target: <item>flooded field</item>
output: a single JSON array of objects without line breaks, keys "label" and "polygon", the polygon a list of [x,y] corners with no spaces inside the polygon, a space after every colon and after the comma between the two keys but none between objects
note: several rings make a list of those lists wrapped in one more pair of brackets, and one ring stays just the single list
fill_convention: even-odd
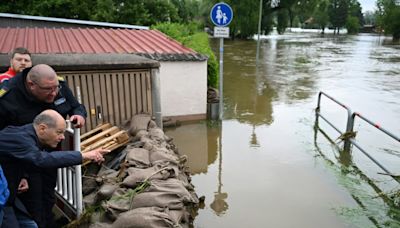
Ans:
[{"label": "flooded field", "polygon": [[[199,210],[195,222],[195,227],[305,227],[309,228],[332,227],[400,227],[399,209],[388,206],[385,198],[379,197],[380,190],[387,193],[399,190],[399,184],[386,175],[381,175],[383,171],[357,149],[353,147],[351,155],[342,153],[320,132],[314,130],[316,105],[319,91],[323,91],[382,126],[399,137],[400,133],[400,45],[391,44],[390,39],[372,35],[333,37],[320,37],[314,34],[290,34],[282,36],[269,36],[261,43],[259,64],[256,64],[256,41],[225,41],[224,68],[224,112],[223,121],[205,121],[183,125],[176,128],[165,129],[167,135],[172,136],[181,153],[188,155],[194,184],[199,196],[205,196],[205,207]],[[370,125],[356,118],[357,142],[394,174],[400,174],[400,144]],[[340,129],[345,131],[347,114],[343,108],[323,97],[320,111]],[[321,120],[319,127],[334,141],[341,135]],[[218,40],[213,40],[214,50],[218,50]]]}]

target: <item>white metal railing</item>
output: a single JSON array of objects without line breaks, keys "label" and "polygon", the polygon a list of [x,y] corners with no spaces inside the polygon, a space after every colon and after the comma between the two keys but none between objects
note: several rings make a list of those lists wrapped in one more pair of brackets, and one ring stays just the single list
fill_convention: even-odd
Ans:
[{"label": "white metal railing", "polygon": [[[81,215],[83,210],[82,193],[82,182],[81,165],[77,165],[72,167],[60,168],[57,171],[57,182],[55,190],[67,205],[69,207],[74,211],[77,217]],[[73,136],[73,150],[80,151],[80,128],[71,128],[71,122],[67,120],[66,136]]]}]

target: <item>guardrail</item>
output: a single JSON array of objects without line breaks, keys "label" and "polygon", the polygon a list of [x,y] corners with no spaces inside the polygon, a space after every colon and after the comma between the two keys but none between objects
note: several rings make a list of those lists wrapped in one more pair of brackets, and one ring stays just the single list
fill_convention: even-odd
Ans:
[{"label": "guardrail", "polygon": [[[82,182],[81,165],[71,167],[61,168],[57,169],[57,182],[55,190],[58,196],[58,198],[62,200],[64,204],[62,209],[65,214],[65,209],[72,211],[75,215],[77,217],[81,215],[83,210],[82,195]],[[67,137],[65,138],[72,136],[73,140],[73,150],[80,151],[80,128],[72,128],[70,121],[67,121],[67,127],[66,131]]]},{"label": "guardrail", "polygon": [[[321,91],[318,96],[318,102],[316,110],[316,126],[318,126],[319,116],[325,121],[342,136],[342,138],[344,141],[344,145],[343,150],[350,152],[351,146],[352,144],[356,147],[366,156],[384,171],[388,175],[392,176],[399,184],[400,182],[396,177],[399,175],[396,175],[391,172],[383,165],[376,159],[372,156],[364,149],[354,140],[355,136],[355,132],[353,132],[355,118],[358,117],[363,120],[367,123],[378,129],[387,135],[396,140],[400,143],[400,138],[396,136],[392,133],[365,117],[360,114],[361,113],[355,112],[353,113],[350,108],[335,99],[327,94]],[[342,107],[347,110],[347,117],[346,132],[341,131],[332,123],[325,117],[321,113],[321,97],[324,96],[336,103]]]}]

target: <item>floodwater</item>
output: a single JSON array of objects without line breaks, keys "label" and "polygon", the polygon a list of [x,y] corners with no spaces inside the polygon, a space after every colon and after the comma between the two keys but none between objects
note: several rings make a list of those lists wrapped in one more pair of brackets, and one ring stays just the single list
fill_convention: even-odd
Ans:
[{"label": "floodwater", "polygon": [[[181,154],[187,154],[194,185],[199,196],[205,196],[205,207],[199,210],[194,222],[194,227],[263,227],[286,228],[391,227],[400,227],[399,210],[389,206],[385,197],[380,197],[380,191],[390,194],[399,189],[399,184],[386,175],[382,175],[383,171],[356,148],[352,148],[351,154],[338,152],[343,145],[337,138],[340,134],[320,119],[319,126],[325,134],[314,130],[318,91],[323,91],[384,128],[399,137],[400,133],[400,45],[392,44],[388,38],[365,34],[356,36],[322,37],[311,34],[290,34],[282,36],[267,36],[260,45],[260,59],[256,65],[256,41],[224,41],[224,113],[222,121],[204,121],[182,125],[176,128],[165,129],[167,135],[172,136]],[[370,154],[394,174],[400,174],[400,143],[360,119],[356,119],[354,129],[357,133],[356,140]],[[338,129],[344,132],[347,119],[347,110],[322,96],[321,111]],[[218,56],[219,40],[212,40],[213,46]],[[326,136],[338,143],[335,147]]]}]

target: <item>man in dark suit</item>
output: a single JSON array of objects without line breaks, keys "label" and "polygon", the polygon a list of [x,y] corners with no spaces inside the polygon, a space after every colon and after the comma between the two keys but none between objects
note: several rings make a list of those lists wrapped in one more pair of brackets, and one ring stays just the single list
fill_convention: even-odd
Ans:
[{"label": "man in dark suit", "polygon": [[[10,125],[21,126],[32,122],[35,117],[44,110],[48,109],[52,109],[58,112],[65,118],[69,117],[70,121],[76,121],[76,127],[84,126],[86,115],[85,107],[78,102],[62,77],[57,76],[56,72],[49,66],[42,63],[31,68],[27,68],[8,81],[2,83],[0,91],[0,129]],[[29,191],[18,196],[28,208],[30,213],[34,218],[40,227],[51,227],[53,219],[52,209],[55,202],[55,195],[54,190],[56,183],[57,172],[55,168],[35,168],[29,171],[29,189],[27,179],[22,179],[20,184],[19,191],[22,192],[27,190]],[[39,193],[43,198],[38,198]]]},{"label": "man in dark suit", "polygon": [[35,222],[28,217],[26,211],[21,211],[20,203],[16,198],[19,183],[27,166],[32,165],[43,168],[57,168],[71,166],[80,164],[85,160],[91,160],[96,162],[100,162],[104,161],[103,154],[109,152],[108,150],[98,149],[83,153],[76,151],[54,151],[50,154],[46,151],[56,148],[59,143],[65,138],[64,134],[66,127],[65,119],[57,112],[53,110],[45,110],[34,119],[33,124],[29,124],[21,126],[10,126],[0,131],[0,163],[3,168],[8,184],[10,192],[10,196],[4,209],[4,218],[2,227],[35,227]]}]

